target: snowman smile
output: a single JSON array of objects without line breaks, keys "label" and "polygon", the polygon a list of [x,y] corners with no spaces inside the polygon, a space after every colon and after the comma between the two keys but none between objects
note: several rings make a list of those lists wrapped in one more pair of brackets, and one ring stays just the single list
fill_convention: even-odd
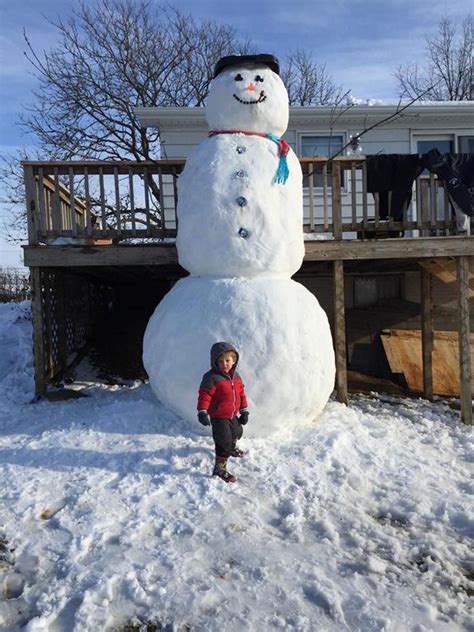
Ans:
[{"label": "snowman smile", "polygon": [[267,96],[266,96],[264,91],[262,90],[258,99],[256,100],[251,100],[247,101],[240,98],[235,94],[233,94],[233,97],[239,102],[246,105],[251,104],[257,104],[262,102],[266,100]]}]

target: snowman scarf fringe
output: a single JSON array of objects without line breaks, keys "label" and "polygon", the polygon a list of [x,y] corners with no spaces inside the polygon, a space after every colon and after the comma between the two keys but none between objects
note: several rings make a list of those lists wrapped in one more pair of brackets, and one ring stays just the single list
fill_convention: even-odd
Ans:
[{"label": "snowman scarf fringe", "polygon": [[290,148],[287,142],[272,133],[266,133],[268,134],[253,132],[248,132],[237,130],[214,130],[209,132],[208,136],[210,137],[221,134],[240,134],[258,136],[270,140],[278,145],[278,149],[279,163],[277,171],[274,178],[274,182],[278,184],[285,184],[289,176],[289,171],[287,157]]}]

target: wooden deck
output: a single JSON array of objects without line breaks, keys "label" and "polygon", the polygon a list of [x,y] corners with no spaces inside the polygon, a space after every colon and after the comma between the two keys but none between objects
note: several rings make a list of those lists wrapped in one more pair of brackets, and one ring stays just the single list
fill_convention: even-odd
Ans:
[{"label": "wooden deck", "polygon": [[[431,259],[439,257],[447,257],[474,256],[474,237],[436,237],[412,239],[354,240],[335,241],[331,240],[305,241],[305,261],[345,261],[356,260],[360,261],[390,259]],[[29,267],[70,267],[109,266],[113,265],[148,266],[178,264],[178,258],[175,243],[163,243],[144,245],[69,245],[23,246],[25,265]]]},{"label": "wooden deck", "polygon": [[[108,286],[119,277],[132,281],[140,275],[139,270],[154,272],[153,281],[177,278],[186,274],[179,266],[174,240],[177,229],[177,179],[184,165],[184,160],[145,162],[23,162],[28,214],[28,246],[24,247],[25,265],[31,268],[32,284],[36,390],[40,395],[46,391],[47,383],[66,370],[70,356],[86,339],[98,313],[107,311]],[[346,333],[345,278],[348,269],[370,270],[381,266],[421,270],[420,290],[422,310],[421,342],[423,370],[423,394],[430,400],[433,396],[433,352],[432,279],[434,274],[456,286],[458,299],[458,334],[461,419],[472,424],[470,329],[469,298],[471,293],[469,269],[474,260],[474,237],[458,234],[443,184],[433,176],[420,176],[415,183],[413,201],[396,217],[382,217],[377,194],[368,194],[366,158],[343,157],[335,159],[303,158],[305,254],[302,273],[310,276],[323,266],[331,271],[333,281],[334,319],[333,325],[337,368],[337,397],[344,403],[348,398]]]},{"label": "wooden deck", "polygon": [[[175,237],[177,228],[177,179],[185,164],[184,160],[163,160],[151,162],[119,162],[97,161],[48,162],[30,161],[23,162],[27,199],[29,244],[48,244],[59,238],[69,238],[77,240],[113,239],[115,244],[127,240],[167,239]],[[367,186],[367,163],[364,157],[339,157],[331,160],[321,157],[300,159],[303,173],[304,230],[316,236],[325,236],[335,240],[377,238],[398,236],[411,237],[452,236],[457,234],[444,183],[431,175],[418,177],[415,182],[413,201],[401,209],[389,208],[381,208],[378,193],[369,193]]]}]

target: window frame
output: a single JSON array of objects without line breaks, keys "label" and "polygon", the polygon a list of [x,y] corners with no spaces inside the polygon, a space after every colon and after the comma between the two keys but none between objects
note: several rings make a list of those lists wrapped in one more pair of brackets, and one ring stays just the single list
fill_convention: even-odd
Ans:
[{"label": "window frame", "polygon": [[[308,131],[297,131],[297,149],[299,158],[310,157],[308,156],[303,156],[302,151],[303,137],[324,137],[328,138],[337,136],[342,138],[342,146],[344,147],[349,136],[347,130],[336,130],[331,133],[323,133],[320,131]],[[341,194],[347,194],[347,179],[344,173],[341,173]],[[316,195],[321,196],[323,195],[323,186],[318,186],[314,183],[314,191]],[[305,191],[309,188],[307,184],[302,186]],[[332,191],[332,185],[328,185],[328,190]]]},{"label": "window frame", "polygon": [[436,139],[440,140],[452,140],[455,153],[461,153],[460,148],[460,139],[466,137],[474,137],[474,133],[467,128],[464,128],[455,130],[447,128],[442,128],[438,130],[430,129],[422,130],[424,129],[412,129],[410,135],[410,143],[411,153],[417,153],[417,140],[424,140]]}]

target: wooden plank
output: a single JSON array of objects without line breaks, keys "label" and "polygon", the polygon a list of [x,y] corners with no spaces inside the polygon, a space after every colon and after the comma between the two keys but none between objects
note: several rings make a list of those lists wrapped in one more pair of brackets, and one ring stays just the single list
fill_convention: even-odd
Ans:
[{"label": "wooden plank", "polygon": [[437,197],[437,179],[435,179],[435,175],[432,173],[430,173],[430,225],[432,229],[435,227],[437,219],[438,202]]},{"label": "wooden plank", "polygon": [[323,203],[324,225],[324,230],[327,231],[329,230],[329,224],[328,201],[328,182],[327,161],[323,166],[322,172],[323,176]]},{"label": "wooden plank", "polygon": [[151,265],[178,264],[178,259],[175,244],[160,244],[151,246],[118,245],[86,246],[71,246],[25,247],[25,265],[30,266],[37,265],[43,267],[49,266],[53,267],[121,265]]},{"label": "wooden plank", "polygon": [[[423,238],[410,240],[402,239],[389,239],[377,241],[369,241],[345,240],[338,242],[330,240],[306,241],[305,246],[306,252],[305,261],[363,260],[382,259],[392,259],[396,260],[430,258],[438,256],[451,256],[474,255],[474,238],[457,236],[453,237]],[[174,244],[164,244],[147,245],[107,245],[99,247],[89,246],[23,246],[26,266],[109,265],[116,265],[123,259],[123,265],[141,265],[154,265],[155,261],[177,262],[177,258]],[[164,251],[168,254],[159,254]],[[170,255],[170,249],[174,254]]]},{"label": "wooden plank", "polygon": [[118,169],[115,167],[113,177],[114,175],[114,182],[115,204],[116,228],[118,236],[121,236],[122,230],[121,206],[120,195],[120,190]]},{"label": "wooden plank", "polygon": [[160,209],[161,221],[162,235],[165,239],[165,229],[166,231],[165,222],[165,210],[164,201],[163,184],[162,171],[160,170],[158,174],[159,178],[159,197]]},{"label": "wooden plank", "polygon": [[92,235],[92,224],[91,205],[89,183],[89,174],[88,169],[89,168],[85,167],[83,172],[84,176],[85,206],[86,220],[86,233],[88,236]]},{"label": "wooden plank", "polygon": [[365,231],[368,227],[368,202],[367,179],[367,164],[365,161],[362,166],[362,200],[363,222],[363,227]]},{"label": "wooden plank", "polygon": [[38,172],[38,202],[39,208],[38,227],[40,234],[44,235],[47,231],[50,225],[48,215],[46,208],[45,198],[46,194],[44,183],[44,177],[43,170],[41,167]]},{"label": "wooden plank", "polygon": [[356,168],[355,163],[351,163],[351,201],[352,223],[352,227],[354,231],[357,224],[357,202],[356,179]]},{"label": "wooden plank", "polygon": [[403,204],[402,215],[402,222],[403,228],[407,226],[408,222],[408,210],[409,204],[407,199]]},{"label": "wooden plank", "polygon": [[61,198],[59,178],[59,173],[57,167],[54,170],[54,190],[52,211],[53,223],[53,230],[60,232],[64,229],[62,217],[61,206]]},{"label": "wooden plank", "polygon": [[84,192],[85,202],[86,202],[84,211],[86,215],[86,235],[92,235],[92,222],[91,205],[91,201],[89,187],[89,172],[87,168],[88,167],[84,167]]},{"label": "wooden plank", "polygon": [[309,180],[308,178],[309,190],[308,188],[309,194],[309,210],[310,230],[314,232],[315,222],[315,218],[314,187],[314,170],[310,166]]},{"label": "wooden plank", "polygon": [[374,194],[374,226],[376,230],[379,228],[380,213],[379,209],[380,205],[380,201],[379,194],[380,193],[376,192]]},{"label": "wooden plank", "polygon": [[44,395],[46,391],[45,361],[44,334],[44,321],[42,304],[41,271],[38,267],[32,267],[30,271],[30,279],[32,291],[32,314],[33,336],[34,371],[35,381],[35,394],[38,396]]},{"label": "wooden plank", "polygon": [[450,207],[448,193],[446,184],[442,181],[443,189],[443,196],[444,218],[444,226],[445,234],[448,236],[451,223],[451,209]]},{"label": "wooden plank", "polygon": [[419,229],[421,235],[427,235],[426,230],[422,230],[426,227],[426,218],[429,213],[429,203],[430,205],[429,195],[428,180],[421,178],[417,181],[419,186],[419,200],[420,208],[417,207],[417,226]]},{"label": "wooden plank", "polygon": [[[330,162],[343,164],[346,163],[359,163],[363,164],[366,160],[365,156],[361,157],[353,156],[339,156],[336,158],[332,159],[332,161]],[[299,160],[302,165],[307,164],[323,164],[327,162],[328,158],[323,156],[310,156],[308,157],[300,157]]]},{"label": "wooden plank", "polygon": [[136,233],[136,226],[135,203],[134,189],[133,176],[133,170],[129,168],[129,193],[130,201],[131,223],[132,233],[135,237]]},{"label": "wooden plank", "polygon": [[[403,374],[409,389],[415,392],[423,392],[422,345],[422,333],[418,330],[383,330],[381,337],[382,342],[391,370],[395,373]],[[459,396],[460,390],[459,367],[459,353],[458,334],[454,332],[447,332],[433,331],[433,354],[432,358],[433,376],[433,393],[437,395],[450,396]],[[471,334],[471,361],[474,354],[474,334]],[[470,389],[474,394],[474,383],[471,379]]]},{"label": "wooden plank", "polygon": [[[455,257],[442,257],[435,259],[429,259],[425,261],[420,261],[420,265],[447,285],[454,285],[457,281],[457,263]],[[469,298],[474,298],[474,258],[471,258],[469,262]]]},{"label": "wooden plank", "polygon": [[432,309],[433,305],[432,298],[432,278],[430,273],[426,269],[421,269],[421,301],[422,311],[421,315],[422,337],[422,359],[423,381],[423,392],[426,399],[432,400],[433,396],[433,375],[432,364],[433,342],[433,328]]},{"label": "wooden plank", "polygon": [[175,171],[173,174],[173,187],[174,195],[175,206],[174,208],[175,220],[176,230],[178,227],[178,213],[177,215],[178,200],[177,179],[178,175]]},{"label": "wooden plank", "polygon": [[76,175],[82,175],[84,168],[88,168],[90,175],[98,175],[100,169],[106,175],[113,175],[114,168],[118,168],[120,175],[127,175],[131,167],[135,173],[141,173],[145,165],[151,172],[156,174],[161,169],[164,173],[171,174],[174,169],[182,170],[185,164],[185,159],[177,159],[173,160],[163,160],[138,162],[134,161],[27,161],[20,163],[25,166],[30,166],[35,169],[43,167],[45,175],[52,175],[55,171],[60,175],[68,175],[71,167]]},{"label": "wooden plank", "polygon": [[33,168],[29,166],[24,166],[24,178],[26,197],[26,207],[28,235],[28,240],[29,244],[34,244],[38,243],[38,234],[37,236],[39,222],[38,221],[38,212],[36,183],[34,175]]},{"label": "wooden plank", "polygon": [[342,215],[341,192],[341,175],[340,164],[336,162],[332,162],[332,206],[333,228],[334,240],[342,240]]},{"label": "wooden plank", "polygon": [[331,240],[311,241],[305,242],[305,260],[319,261],[324,260],[352,260],[421,258],[428,257],[474,255],[474,238],[470,237],[452,236],[454,237],[439,237],[410,239],[398,238],[366,241],[358,240],[344,240],[337,242]]},{"label": "wooden plank", "polygon": [[148,177],[149,177],[148,173],[148,169],[145,167],[143,171],[144,196],[145,206],[146,223],[147,231],[147,235],[151,235],[151,228],[150,205],[149,194]]},{"label": "wooden plank", "polygon": [[77,226],[76,217],[75,200],[74,173],[71,167],[69,170],[69,192],[68,190],[69,198],[69,211],[71,227],[72,232],[73,236],[77,236]]},{"label": "wooden plank", "polygon": [[336,382],[337,398],[339,402],[347,403],[348,399],[347,374],[346,343],[345,316],[344,274],[344,265],[342,261],[334,261],[333,269],[334,308],[335,359],[336,361]]},{"label": "wooden plank", "polygon": [[470,317],[469,312],[469,262],[467,257],[463,256],[458,258],[457,262],[458,282],[458,303],[459,325],[459,361],[460,379],[461,421],[467,424],[473,425],[472,396],[471,389]]},{"label": "wooden plank", "polygon": [[420,265],[432,274],[438,278],[444,283],[449,284],[455,282],[457,278],[457,265],[454,257],[444,257],[446,258],[429,259],[425,261],[421,261]]},{"label": "wooden plank", "polygon": [[99,183],[100,195],[101,211],[101,215],[102,227],[101,225],[102,233],[106,230],[107,226],[106,211],[105,195],[104,176],[104,170],[101,166],[99,169]]}]

